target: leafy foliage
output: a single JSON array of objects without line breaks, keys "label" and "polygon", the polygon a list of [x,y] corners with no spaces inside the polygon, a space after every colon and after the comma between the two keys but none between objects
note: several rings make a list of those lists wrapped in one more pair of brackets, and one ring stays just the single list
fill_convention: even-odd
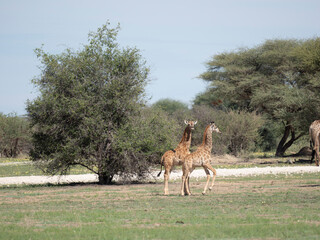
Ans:
[{"label": "leafy foliage", "polygon": [[[193,110],[193,115],[197,116],[198,122],[196,129],[197,130],[194,134],[193,143],[200,144],[202,140],[203,132],[207,123],[214,121],[219,128],[222,133],[221,135],[216,134],[213,138],[213,151],[218,154],[230,153],[236,156],[243,152],[251,150],[255,147],[255,142],[258,141],[259,137],[258,131],[264,122],[261,116],[255,113],[251,113],[243,111],[231,111],[231,110],[227,112],[219,110],[213,109],[210,107],[202,105],[203,106],[195,106]],[[197,129],[202,129],[200,131]]]},{"label": "leafy foliage", "polygon": [[[120,48],[116,42],[119,26],[113,29],[108,22],[96,31],[89,34],[89,44],[84,46],[82,50],[76,51],[67,48],[63,53],[55,55],[47,53],[40,49],[34,50],[42,63],[42,74],[37,78],[33,80],[34,84],[39,87],[40,95],[34,102],[29,102],[27,108],[32,127],[32,134],[34,147],[31,153],[32,160],[36,162],[44,171],[50,174],[66,174],[73,165],[81,165],[98,174],[100,183],[110,183],[115,174],[135,173],[138,169],[140,173],[144,173],[149,166],[140,162],[150,162],[149,143],[143,142],[137,143],[135,135],[141,125],[133,124],[140,116],[144,103],[144,88],[148,80],[148,70],[137,48]],[[170,140],[164,134],[161,141],[153,139],[157,144],[152,148],[153,153],[158,153],[165,146],[170,145]],[[153,121],[145,122],[156,129],[162,125],[152,125]],[[124,138],[124,131],[131,134]],[[125,156],[139,156],[139,158],[129,158]],[[135,148],[133,144],[138,144],[139,148]],[[148,138],[152,137],[149,130]],[[129,171],[127,166],[131,166]],[[139,168],[143,165],[143,169]]]},{"label": "leafy foliage", "polygon": [[121,160],[117,164],[121,164],[122,174],[123,177],[130,176],[130,174],[137,174],[141,177],[148,173],[150,164],[158,164],[162,154],[166,151],[175,147],[179,140],[180,132],[183,131],[173,119],[169,119],[166,113],[160,110],[149,108],[143,108],[140,114],[135,116],[118,130],[115,139],[115,144],[116,150]]},{"label": "leafy foliage", "polygon": [[[303,41],[293,40],[269,40],[259,46],[249,49],[240,49],[234,52],[224,53],[215,56],[207,64],[207,71],[199,77],[206,81],[211,82],[211,87],[204,94],[197,97],[195,103],[203,103],[208,99],[211,101],[205,103],[211,105],[213,100],[220,100],[221,105],[235,109],[250,111],[257,111],[265,115],[272,121],[279,121],[284,123],[284,135],[278,146],[277,155],[283,155],[285,150],[296,140],[306,133],[309,126],[312,121],[320,118],[320,104],[319,89],[320,63],[319,59],[320,47],[320,38],[315,38]],[[285,144],[290,133],[292,138]]]},{"label": "leafy foliage", "polygon": [[0,113],[0,156],[9,157],[16,157],[20,154],[27,154],[30,148],[30,134],[27,119],[23,118],[24,117],[19,117],[14,114],[5,115]]},{"label": "leafy foliage", "polygon": [[181,111],[181,112],[189,110],[187,104],[184,103],[180,101],[169,99],[162,99],[160,100],[159,100],[155,103],[152,106],[152,107],[161,109],[168,113],[170,115],[172,115],[174,112]]}]

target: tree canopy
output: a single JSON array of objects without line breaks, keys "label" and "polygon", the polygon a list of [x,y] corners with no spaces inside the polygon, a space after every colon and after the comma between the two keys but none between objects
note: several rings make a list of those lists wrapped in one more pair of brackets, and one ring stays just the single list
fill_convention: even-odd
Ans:
[{"label": "tree canopy", "polygon": [[[312,121],[320,117],[320,99],[319,95],[320,91],[320,37],[307,40],[269,40],[256,47],[250,48],[243,48],[236,51],[222,53],[214,56],[207,64],[207,71],[199,76],[204,80],[210,82],[210,86],[205,93],[198,95],[195,101],[196,104],[206,103],[212,106],[237,109],[249,111],[256,111],[263,114],[273,121],[279,121],[284,123],[284,129],[283,136],[278,146],[276,155],[282,156],[295,140],[299,139],[302,135],[307,134],[307,129]],[[292,136],[288,141],[289,135]]]},{"label": "tree canopy", "polygon": [[161,99],[157,101],[157,102],[152,105],[152,107],[157,108],[159,108],[163,110],[169,114],[171,115],[175,112],[180,111],[187,111],[188,109],[188,105],[182,102],[177,100],[170,99],[166,98],[168,99]]},{"label": "tree canopy", "polygon": [[[150,164],[164,149],[172,145],[172,136],[156,129],[164,126],[165,118],[161,114],[156,116],[145,111],[144,96],[144,89],[148,81],[149,70],[138,49],[134,48],[120,48],[116,40],[120,27],[111,28],[109,22],[94,32],[89,33],[88,44],[78,51],[67,49],[62,54],[49,54],[41,48],[34,50],[42,64],[41,75],[32,81],[38,87],[40,94],[38,98],[28,104],[27,109],[32,128],[33,149],[31,153],[32,160],[36,162],[45,172],[52,174],[65,174],[73,165],[81,165],[98,174],[100,183],[110,183],[115,175],[127,175],[134,174],[143,175],[148,169]],[[137,118],[143,116],[145,120],[144,124],[155,127],[154,132],[144,132],[145,141],[134,141],[143,131]],[[153,138],[156,143],[151,141],[153,134],[157,134],[157,138]],[[127,132],[127,137],[124,137],[123,131]],[[167,125],[169,129],[175,125]],[[124,157],[130,155],[131,159]]]}]

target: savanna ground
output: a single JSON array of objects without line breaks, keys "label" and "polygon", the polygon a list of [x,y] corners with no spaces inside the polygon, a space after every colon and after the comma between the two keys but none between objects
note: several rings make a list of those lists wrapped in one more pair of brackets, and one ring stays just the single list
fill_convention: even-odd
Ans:
[{"label": "savanna ground", "polygon": [[[215,168],[234,168],[253,167],[276,166],[289,166],[288,162],[294,163],[294,165],[310,165],[310,157],[291,157],[281,158],[273,157],[274,153],[256,153],[243,157],[235,157],[231,155],[213,156],[213,160],[212,165]],[[31,161],[26,157],[24,158],[0,158],[0,177],[30,176],[44,175],[42,171],[34,166],[33,166]],[[83,167],[78,166],[73,168],[70,172],[70,174],[80,174],[93,173]],[[157,171],[160,169],[160,165],[154,166],[154,170]],[[175,169],[180,170],[179,166]]]},{"label": "savanna ground", "polygon": [[298,174],[296,175],[272,175],[249,177],[217,178],[215,188],[205,196],[201,195],[204,185],[204,181],[191,180],[191,189],[194,195],[187,197],[179,197],[180,181],[174,181],[169,184],[171,196],[163,196],[163,182],[151,183],[107,186],[92,184],[30,186],[0,186],[0,239],[320,239],[320,180],[318,174]]}]

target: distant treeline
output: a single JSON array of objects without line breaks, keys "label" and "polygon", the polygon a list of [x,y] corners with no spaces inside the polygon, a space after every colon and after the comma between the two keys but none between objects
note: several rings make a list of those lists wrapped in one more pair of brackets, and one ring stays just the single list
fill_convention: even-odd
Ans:
[{"label": "distant treeline", "polygon": [[16,157],[19,155],[28,155],[31,147],[31,142],[29,126],[27,119],[24,117],[20,117],[14,114],[10,114],[6,115],[0,113],[0,157]]}]

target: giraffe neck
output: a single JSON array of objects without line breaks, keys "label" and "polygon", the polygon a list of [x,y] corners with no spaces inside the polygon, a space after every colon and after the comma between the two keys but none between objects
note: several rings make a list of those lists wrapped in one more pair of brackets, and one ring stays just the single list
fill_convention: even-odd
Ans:
[{"label": "giraffe neck", "polygon": [[212,148],[212,130],[210,126],[210,124],[206,129],[204,133],[202,145],[207,151],[211,152]]},{"label": "giraffe neck", "polygon": [[186,127],[181,140],[179,144],[179,146],[183,146],[182,145],[186,147],[187,149],[188,150],[189,150],[191,143],[191,128],[188,126]]}]

